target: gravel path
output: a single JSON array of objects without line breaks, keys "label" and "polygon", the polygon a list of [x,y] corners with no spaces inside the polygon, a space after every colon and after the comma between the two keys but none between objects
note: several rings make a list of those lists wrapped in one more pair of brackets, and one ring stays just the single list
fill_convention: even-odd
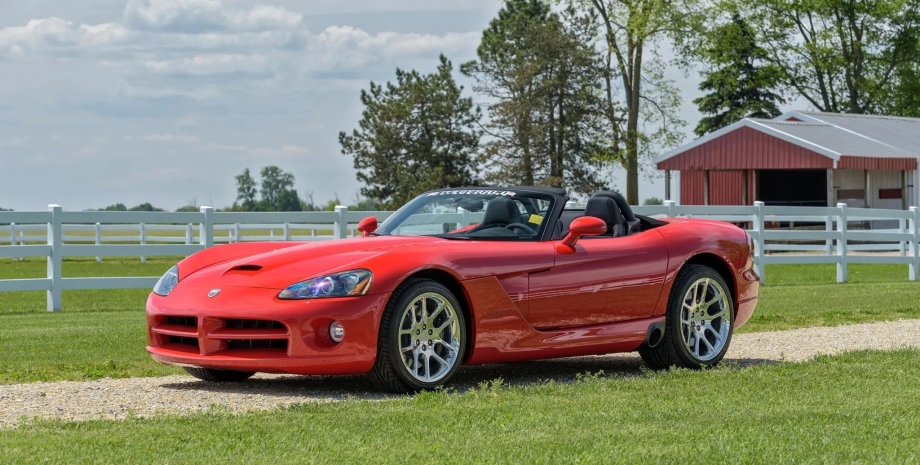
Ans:
[{"label": "gravel path", "polygon": [[[55,382],[0,385],[0,428],[16,427],[24,418],[37,417],[73,420],[96,419],[118,419],[133,416],[150,416],[162,412],[182,413],[206,410],[214,407],[239,412],[307,402],[346,400],[350,398],[383,399],[391,396],[377,392],[364,376],[308,377],[285,375],[258,375],[245,383],[215,384],[205,383],[188,376],[174,376],[150,378],[107,379],[81,382]],[[820,354],[831,354],[848,350],[871,349],[885,350],[909,346],[920,347],[920,320],[899,321],[830,327],[806,328],[786,331],[739,334],[734,337],[726,359],[745,365],[784,361],[803,361]],[[642,364],[636,353],[466,367],[459,372],[453,384],[460,390],[500,377],[511,384],[528,384],[552,379],[563,382],[574,378],[576,374],[590,372],[638,373]]]}]

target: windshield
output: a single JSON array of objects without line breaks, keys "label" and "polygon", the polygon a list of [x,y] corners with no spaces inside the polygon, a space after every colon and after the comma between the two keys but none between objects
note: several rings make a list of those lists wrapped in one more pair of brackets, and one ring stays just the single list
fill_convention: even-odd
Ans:
[{"label": "windshield", "polygon": [[503,240],[540,239],[546,225],[544,219],[552,208],[553,199],[550,195],[494,190],[446,190],[423,194],[406,204],[381,224],[376,233],[398,235],[423,235],[462,239],[490,239]]}]

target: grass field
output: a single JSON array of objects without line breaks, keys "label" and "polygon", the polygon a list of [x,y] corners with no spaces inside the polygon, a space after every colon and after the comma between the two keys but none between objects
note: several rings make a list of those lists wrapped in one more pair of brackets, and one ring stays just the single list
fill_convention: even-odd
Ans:
[{"label": "grass field", "polygon": [[[45,312],[45,295],[41,292],[19,293],[0,293],[0,375],[0,384],[37,381],[92,379],[103,377],[150,376],[177,373],[178,369],[162,366],[151,361],[144,348],[146,339],[143,309],[149,290],[64,291],[63,312],[52,314]],[[768,285],[762,288],[759,303],[752,320],[739,331],[746,332],[876,321],[920,318],[920,284],[907,281],[906,267],[890,265],[850,265],[851,284],[836,284],[834,266],[810,265],[775,265],[767,268]],[[176,259],[151,259],[144,265],[135,258],[114,260],[97,263],[93,259],[64,261],[64,275],[68,277],[87,276],[158,276],[174,264]],[[16,263],[4,259],[0,263],[0,279],[44,277],[44,263],[37,260]]]},{"label": "grass field", "polygon": [[573,383],[507,387],[495,383],[462,395],[434,392],[390,401],[356,401],[301,405],[269,412],[232,415],[218,411],[190,416],[75,423],[48,421],[0,432],[1,462],[162,463],[411,463],[415,462],[466,463],[915,463],[920,461],[920,418],[915,411],[920,402],[920,350],[892,352],[862,352],[822,358],[806,363],[734,367],[698,372],[684,370],[611,376],[586,376]]}]

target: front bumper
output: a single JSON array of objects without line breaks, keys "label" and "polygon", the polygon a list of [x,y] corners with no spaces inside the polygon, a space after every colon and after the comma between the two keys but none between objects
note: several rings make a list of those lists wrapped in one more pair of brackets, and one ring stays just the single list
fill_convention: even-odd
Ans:
[{"label": "front bumper", "polygon": [[[314,375],[365,373],[371,369],[375,361],[380,318],[389,294],[291,301],[277,299],[278,290],[236,287],[223,288],[213,299],[208,297],[209,288],[188,287],[180,284],[167,298],[152,293],[147,300],[148,351],[154,360],[164,364],[244,371]],[[328,336],[329,323],[338,320],[345,327],[345,336],[341,343],[334,343]]]}]

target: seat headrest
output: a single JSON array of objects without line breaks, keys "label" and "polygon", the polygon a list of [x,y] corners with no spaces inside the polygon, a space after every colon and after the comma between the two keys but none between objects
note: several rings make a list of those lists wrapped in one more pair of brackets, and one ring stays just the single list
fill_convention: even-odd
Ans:
[{"label": "seat headrest", "polygon": [[605,196],[596,196],[589,199],[585,208],[585,216],[593,216],[601,219],[608,225],[608,232],[614,230],[617,225],[623,225],[624,221],[620,215],[618,206],[613,198]]},{"label": "seat headrest", "polygon": [[603,197],[612,198],[616,203],[620,212],[627,222],[632,222],[636,220],[636,218],[625,198],[618,192],[612,191],[601,191],[594,194],[593,197]]},{"label": "seat headrest", "polygon": [[503,197],[496,197],[490,201],[486,207],[482,224],[485,225],[500,224],[505,225],[513,223],[523,223],[522,216],[515,202],[509,198]]}]

